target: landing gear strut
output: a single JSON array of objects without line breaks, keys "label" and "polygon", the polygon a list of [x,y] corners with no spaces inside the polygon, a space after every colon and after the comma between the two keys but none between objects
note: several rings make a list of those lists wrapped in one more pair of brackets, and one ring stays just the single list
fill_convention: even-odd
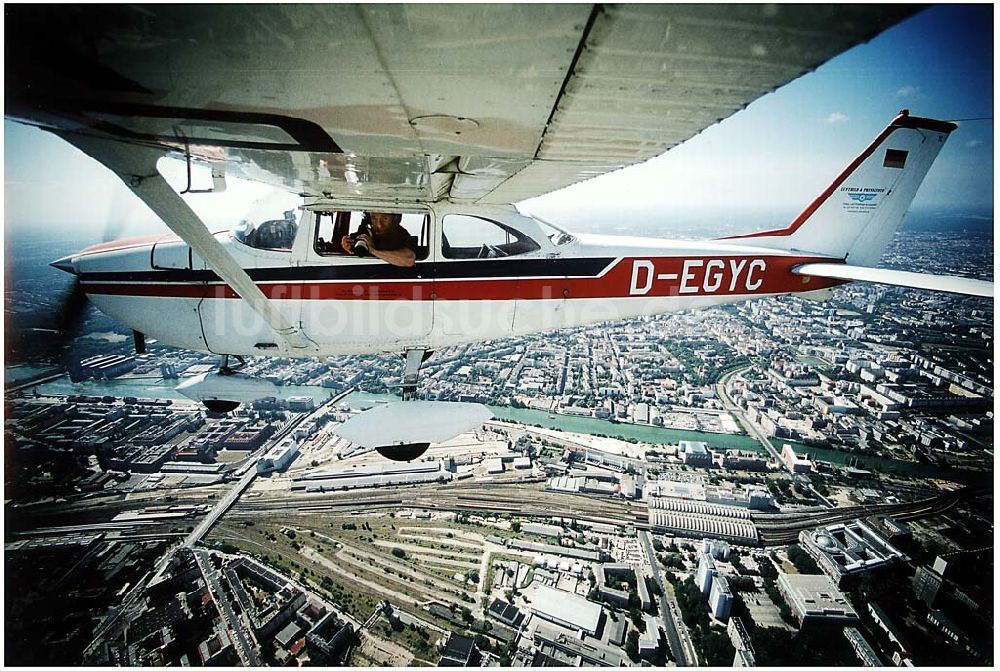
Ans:
[{"label": "landing gear strut", "polygon": [[404,352],[405,365],[402,383],[402,401],[411,400],[416,393],[421,365],[433,354],[433,351],[421,349],[409,349]]},{"label": "landing gear strut", "polygon": [[244,367],[246,363],[242,356],[238,355],[234,355],[239,363],[238,367],[232,368],[228,365],[230,355],[223,355],[218,374],[221,375],[232,375],[238,370]]}]

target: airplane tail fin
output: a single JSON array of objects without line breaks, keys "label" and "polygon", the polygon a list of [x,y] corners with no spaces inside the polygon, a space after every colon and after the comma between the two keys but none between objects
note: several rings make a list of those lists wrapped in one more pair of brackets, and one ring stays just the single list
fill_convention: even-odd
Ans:
[{"label": "airplane tail fin", "polygon": [[950,133],[958,127],[954,123],[910,116],[904,109],[875,140],[786,228],[732,237],[758,246],[798,251],[807,254],[834,257],[852,265],[869,266],[876,264],[893,236],[898,230],[917,190]]}]

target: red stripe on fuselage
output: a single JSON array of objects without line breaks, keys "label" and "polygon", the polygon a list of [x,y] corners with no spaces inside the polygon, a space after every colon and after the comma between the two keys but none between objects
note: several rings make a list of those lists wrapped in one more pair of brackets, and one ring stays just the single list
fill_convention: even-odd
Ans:
[{"label": "red stripe on fuselage", "polygon": [[[776,294],[820,289],[843,284],[838,280],[799,276],[790,272],[794,266],[811,262],[831,262],[827,257],[761,256],[720,256],[689,258],[673,257],[620,259],[604,276],[588,278],[476,278],[400,281],[356,280],[337,282],[300,281],[296,282],[264,282],[257,284],[267,297],[274,300],[356,300],[377,301],[400,300],[517,300],[678,297]],[[225,284],[144,283],[140,284],[85,283],[84,288],[89,294],[210,299],[236,299],[239,295]]]}]

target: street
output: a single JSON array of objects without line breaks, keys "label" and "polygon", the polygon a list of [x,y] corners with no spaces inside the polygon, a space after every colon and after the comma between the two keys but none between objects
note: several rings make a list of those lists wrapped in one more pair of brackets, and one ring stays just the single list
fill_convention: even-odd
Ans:
[{"label": "street", "polygon": [[193,550],[194,556],[208,587],[213,600],[225,621],[237,652],[242,662],[247,666],[260,666],[261,662],[255,648],[248,639],[230,603],[218,582],[218,575],[212,566],[207,550]]},{"label": "street", "polygon": [[679,607],[664,583],[658,562],[651,541],[649,531],[641,531],[638,535],[653,571],[653,576],[662,593],[659,605],[659,619],[666,634],[671,653],[678,666],[697,666],[697,654],[687,632],[686,627],[681,620]]}]

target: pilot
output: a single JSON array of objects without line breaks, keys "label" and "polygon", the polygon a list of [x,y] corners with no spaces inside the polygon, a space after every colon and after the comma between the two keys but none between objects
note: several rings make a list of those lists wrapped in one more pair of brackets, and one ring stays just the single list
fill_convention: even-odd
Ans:
[{"label": "pilot", "polygon": [[356,236],[344,236],[341,240],[342,248],[349,254],[356,254],[355,245],[362,241],[367,247],[370,254],[393,265],[404,267],[413,267],[416,259],[416,244],[413,238],[401,225],[402,215],[397,213],[369,212],[364,219],[370,223],[370,232],[363,232],[365,228],[364,223]]}]

